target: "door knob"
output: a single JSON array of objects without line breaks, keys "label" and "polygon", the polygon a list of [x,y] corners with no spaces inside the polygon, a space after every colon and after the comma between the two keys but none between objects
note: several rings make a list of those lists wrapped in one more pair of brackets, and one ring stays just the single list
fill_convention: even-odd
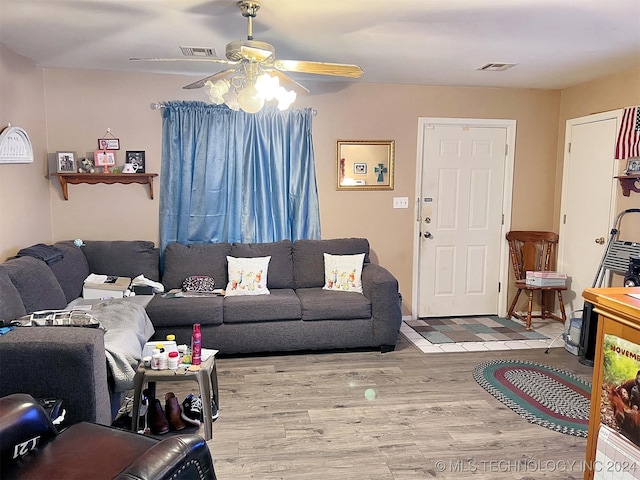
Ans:
[{"label": "door knob", "polygon": [[429,224],[430,222],[431,224],[431,219],[430,217],[426,217],[425,219],[425,223]]},{"label": "door knob", "polygon": [[600,237],[600,238],[595,239],[595,243],[602,245],[605,243],[605,239],[604,237]]},{"label": "door knob", "polygon": [[433,238],[432,234],[429,232],[424,232],[424,235],[423,233],[424,238]]}]

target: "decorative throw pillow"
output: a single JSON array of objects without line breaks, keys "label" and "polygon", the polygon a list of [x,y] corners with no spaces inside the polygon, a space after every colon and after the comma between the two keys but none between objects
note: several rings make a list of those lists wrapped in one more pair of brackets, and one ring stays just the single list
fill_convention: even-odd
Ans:
[{"label": "decorative throw pillow", "polygon": [[322,288],[326,290],[355,292],[362,293],[362,289],[361,276],[365,254],[345,255],[335,255],[324,253],[325,279],[325,284]]},{"label": "decorative throw pillow", "polygon": [[228,268],[228,276],[229,280],[225,292],[225,296],[256,295],[271,294],[267,287],[267,275],[270,256],[263,257],[239,258],[227,256]]}]

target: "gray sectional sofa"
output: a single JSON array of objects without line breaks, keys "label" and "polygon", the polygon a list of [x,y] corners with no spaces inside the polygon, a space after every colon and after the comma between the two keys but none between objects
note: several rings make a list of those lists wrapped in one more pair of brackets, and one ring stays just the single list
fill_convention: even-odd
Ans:
[{"label": "gray sectional sofa", "polygon": [[[175,334],[178,343],[189,343],[193,324],[201,323],[203,347],[218,349],[223,354],[233,354],[355,348],[380,348],[382,352],[394,350],[401,321],[398,284],[394,276],[382,266],[370,262],[368,240],[360,238],[286,241],[257,244],[224,243],[183,245],[174,243],[166,247],[161,264],[160,253],[151,241],[86,241],[84,246],[76,247],[71,240],[53,244],[63,252],[63,258],[48,264],[43,260],[27,256],[7,260],[0,265],[0,320],[8,321],[38,310],[66,308],[81,301],[83,281],[89,273],[134,277],[142,274],[150,280],[163,282],[166,290],[180,288],[187,275],[207,275],[213,277],[217,287],[224,288],[227,282],[227,257],[270,257],[267,282],[270,295],[194,298],[168,298],[160,294],[121,300],[142,302],[155,331],[151,339],[165,339],[167,334]],[[0,396],[22,391],[37,396],[66,396],[75,413],[73,419],[104,422],[115,412],[109,413],[105,381],[105,365],[96,359],[96,352],[104,351],[104,335],[102,329],[80,329],[73,327],[17,327],[16,331],[0,336]],[[324,253],[338,255],[365,254],[362,276],[363,293],[324,291]],[[86,404],[87,396],[96,398]],[[117,402],[117,391],[111,403]]]}]

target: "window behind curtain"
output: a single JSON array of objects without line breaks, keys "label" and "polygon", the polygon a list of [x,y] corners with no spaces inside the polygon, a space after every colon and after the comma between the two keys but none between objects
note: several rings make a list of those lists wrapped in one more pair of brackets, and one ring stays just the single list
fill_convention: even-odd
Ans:
[{"label": "window behind curtain", "polygon": [[286,239],[320,239],[319,210],[312,140],[312,116],[311,109],[279,111],[274,107],[267,107],[255,114],[233,111],[224,105],[209,105],[202,102],[168,102],[163,109],[163,126],[160,198],[160,251],[170,242],[189,243],[234,242],[271,242]]}]

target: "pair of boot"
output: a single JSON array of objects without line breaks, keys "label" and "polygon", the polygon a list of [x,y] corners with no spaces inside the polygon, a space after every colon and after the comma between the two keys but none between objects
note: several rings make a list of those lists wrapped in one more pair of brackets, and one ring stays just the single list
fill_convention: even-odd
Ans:
[{"label": "pair of boot", "polygon": [[158,435],[167,433],[170,429],[176,431],[183,430],[186,426],[181,417],[181,409],[179,401],[172,392],[165,393],[165,410],[163,411],[160,400],[153,398],[149,398],[149,406],[147,412],[147,420],[151,433]]}]

